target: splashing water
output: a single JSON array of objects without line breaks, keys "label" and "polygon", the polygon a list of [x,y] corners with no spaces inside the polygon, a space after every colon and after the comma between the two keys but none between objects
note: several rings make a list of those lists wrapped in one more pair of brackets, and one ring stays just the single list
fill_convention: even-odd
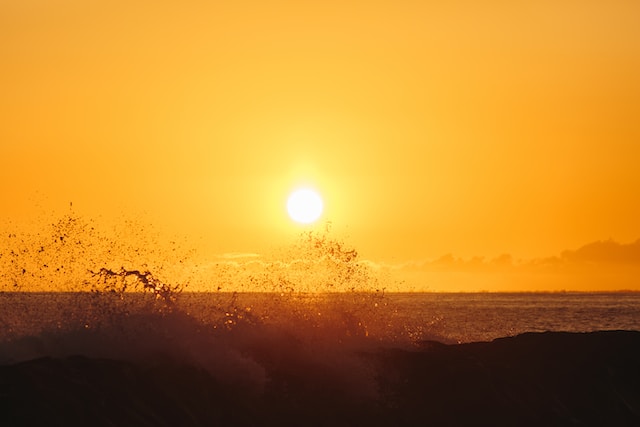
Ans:
[{"label": "splashing water", "polygon": [[126,229],[105,236],[91,221],[68,214],[43,231],[34,233],[5,233],[0,260],[4,311],[0,319],[4,331],[0,337],[0,362],[13,362],[44,356],[80,355],[142,361],[169,358],[202,367],[223,382],[256,393],[262,391],[275,370],[327,382],[358,395],[375,395],[373,375],[358,353],[381,345],[410,346],[413,337],[393,322],[393,310],[385,297],[383,280],[358,259],[357,252],[326,232],[305,232],[295,244],[258,258],[196,262],[194,252],[174,245],[160,245],[157,237],[132,222]]}]

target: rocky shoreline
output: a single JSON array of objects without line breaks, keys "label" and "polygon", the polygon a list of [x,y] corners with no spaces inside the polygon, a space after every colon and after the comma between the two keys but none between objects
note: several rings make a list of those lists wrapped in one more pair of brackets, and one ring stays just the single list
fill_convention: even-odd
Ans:
[{"label": "rocky shoreline", "polygon": [[571,426],[640,426],[640,331],[604,331],[590,333],[529,333],[487,342],[447,345],[436,342],[423,342],[416,350],[383,349],[358,355],[372,373],[376,389],[367,394],[344,389],[344,383],[317,372],[312,375],[301,375],[302,370],[287,363],[268,363],[268,384],[261,393],[250,393],[219,382],[203,369],[173,360],[161,359],[148,363],[83,357],[43,358],[0,367],[0,426],[66,425],[126,426],[300,426],[430,426]]}]

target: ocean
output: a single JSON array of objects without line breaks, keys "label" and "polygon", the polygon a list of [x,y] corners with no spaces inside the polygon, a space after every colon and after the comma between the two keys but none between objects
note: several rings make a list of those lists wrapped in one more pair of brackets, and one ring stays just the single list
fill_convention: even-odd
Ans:
[{"label": "ocean", "polygon": [[[184,293],[179,295],[171,305],[171,309],[188,315],[213,328],[228,322],[230,313],[244,313],[255,321],[266,322],[284,321],[295,312],[303,319],[328,317],[342,315],[345,335],[350,328],[360,328],[360,333],[401,345],[406,345],[425,340],[435,340],[447,343],[459,343],[483,341],[530,332],[562,331],[569,332],[589,332],[603,330],[640,330],[640,292],[593,293],[358,293],[315,294],[307,293]],[[129,317],[132,310],[159,310],[160,305],[149,306],[149,295],[127,294],[127,300],[94,293],[50,293],[32,292],[22,293],[2,292],[0,296],[0,341],[27,336],[35,336],[46,331],[90,327],[95,324],[116,323],[118,316]],[[351,318],[354,325],[344,323],[346,318]],[[309,331],[297,331],[300,336]],[[288,319],[295,323],[301,319]]]},{"label": "ocean", "polygon": [[[589,332],[603,330],[640,330],[640,293],[385,293],[344,293],[324,294],[302,293],[195,293],[183,292],[168,306],[171,310],[188,316],[200,324],[216,329],[238,320],[234,316],[261,323],[276,324],[284,330],[291,330],[292,326],[300,327],[303,321],[312,331],[322,326],[336,328],[337,333],[361,334],[390,345],[409,346],[424,340],[435,340],[445,343],[461,343],[490,340],[530,332],[563,331],[570,332]],[[7,341],[54,331],[63,331],[81,327],[91,330],[95,325],[118,324],[134,314],[158,315],[168,308],[146,294],[111,295],[102,293],[81,292],[77,293],[3,292],[0,296],[0,340]],[[302,338],[311,331],[295,331]]]},{"label": "ocean", "polygon": [[154,292],[101,292],[53,293],[0,292],[0,426],[46,425],[288,426],[544,425],[640,425],[640,293],[392,293],[370,292],[312,293],[179,293],[165,299]]}]

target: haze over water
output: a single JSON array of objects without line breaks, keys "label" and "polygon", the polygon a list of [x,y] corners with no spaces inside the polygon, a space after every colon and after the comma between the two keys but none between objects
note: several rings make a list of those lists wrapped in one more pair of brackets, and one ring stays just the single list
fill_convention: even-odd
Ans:
[{"label": "haze over water", "polygon": [[[640,299],[634,292],[596,293],[575,292],[529,293],[417,293],[397,277],[397,271],[360,258],[358,251],[332,233],[328,224],[322,231],[306,230],[288,245],[275,248],[268,254],[228,254],[222,257],[205,257],[175,241],[167,247],[157,244],[158,235],[150,225],[129,221],[107,232],[93,221],[70,212],[40,230],[4,233],[6,248],[1,254],[4,340],[77,330],[91,331],[115,327],[111,323],[126,325],[133,314],[162,319],[176,315],[185,316],[196,325],[230,330],[239,325],[269,325],[295,331],[294,335],[306,340],[317,333],[328,334],[325,338],[340,344],[345,337],[361,337],[388,345],[411,346],[421,341],[431,339],[447,342],[466,342],[486,340],[528,332],[561,331],[584,332],[611,329],[638,330]],[[475,265],[476,275],[497,276],[490,265]],[[504,275],[514,280],[524,276],[512,272]]]}]

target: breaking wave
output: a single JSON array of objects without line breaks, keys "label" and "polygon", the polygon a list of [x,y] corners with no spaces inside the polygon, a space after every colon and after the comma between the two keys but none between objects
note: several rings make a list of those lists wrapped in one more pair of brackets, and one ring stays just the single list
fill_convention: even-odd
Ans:
[{"label": "breaking wave", "polygon": [[[393,324],[393,309],[385,295],[383,279],[358,258],[357,251],[331,236],[329,232],[306,232],[291,246],[259,258],[224,260],[206,263],[192,262],[193,253],[170,245],[164,247],[146,236],[135,244],[118,234],[105,237],[89,221],[70,215],[56,222],[45,232],[19,235],[11,233],[5,234],[5,248],[1,256],[4,287],[0,363],[13,363],[45,356],[64,357],[75,355],[141,362],[167,358],[203,368],[218,381],[256,393],[263,391],[273,370],[305,370],[307,377],[322,372],[314,381],[330,381],[341,390],[363,396],[375,394],[374,375],[359,354],[383,346],[411,346],[415,340],[402,324]],[[60,292],[44,292],[48,288]]]},{"label": "breaking wave", "polygon": [[31,233],[4,233],[0,255],[0,425],[135,425],[172,426],[233,425],[340,426],[497,425],[639,425],[640,332],[526,334],[489,342],[448,345],[436,323],[412,323],[385,292],[391,282],[359,259],[357,251],[327,233],[306,232],[294,244],[266,256],[226,257],[209,262],[174,243],[163,243],[135,223],[113,233],[100,232],[91,222],[69,214],[44,230]]}]

